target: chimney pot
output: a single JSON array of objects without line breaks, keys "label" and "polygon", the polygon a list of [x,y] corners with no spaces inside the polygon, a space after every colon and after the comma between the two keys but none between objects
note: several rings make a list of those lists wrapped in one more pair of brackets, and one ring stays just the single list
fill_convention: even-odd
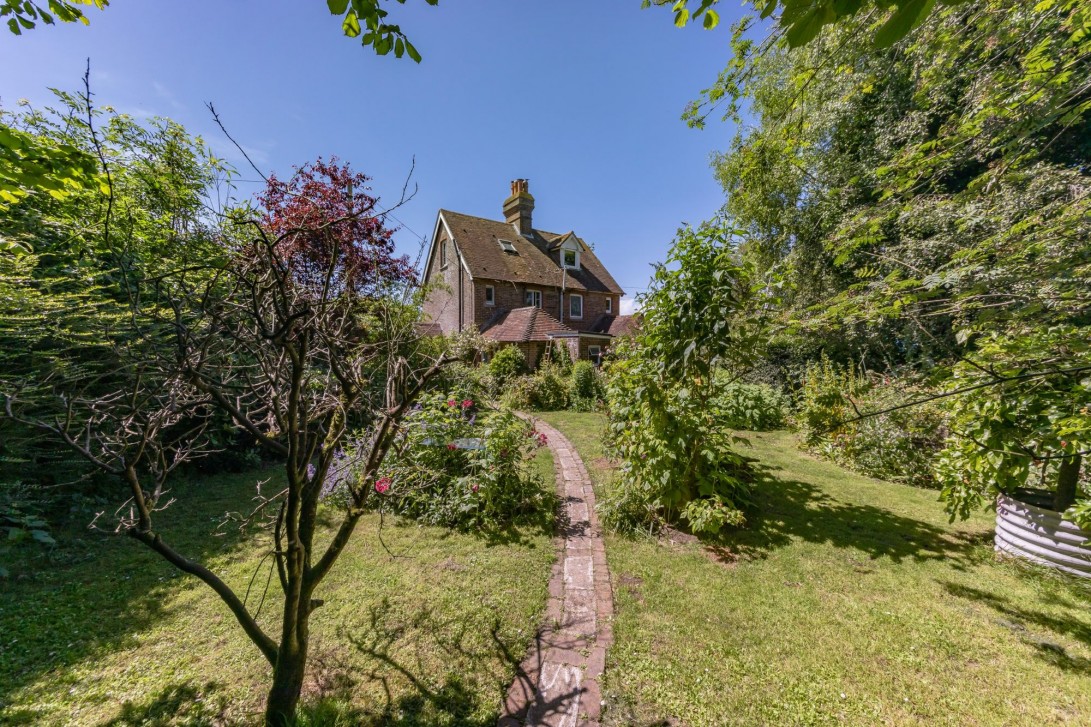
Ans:
[{"label": "chimney pot", "polygon": [[518,230],[519,234],[528,237],[532,235],[532,215],[534,207],[534,198],[529,192],[529,181],[524,178],[511,181],[511,196],[503,203],[503,211],[506,221],[514,226]]}]

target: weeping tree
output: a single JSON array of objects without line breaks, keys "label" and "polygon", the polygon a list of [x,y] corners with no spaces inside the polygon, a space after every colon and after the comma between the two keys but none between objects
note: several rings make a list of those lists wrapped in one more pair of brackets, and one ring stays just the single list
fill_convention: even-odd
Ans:
[{"label": "weeping tree", "polygon": [[[391,234],[367,189],[367,178],[337,163],[319,161],[299,169],[287,183],[271,178],[257,208],[229,212],[217,234],[215,251],[204,260],[129,281],[128,313],[107,332],[113,364],[88,377],[60,377],[36,383],[33,401],[17,388],[6,392],[6,413],[11,419],[53,436],[124,487],[125,500],[113,515],[100,514],[95,526],[131,537],[214,590],[272,668],[265,723],[279,726],[293,721],[307,665],[311,617],[322,602],[319,589],[377,493],[375,483],[399,423],[417,397],[455,354],[417,338],[411,265],[394,254]],[[283,597],[282,617],[276,632],[263,629],[243,599],[210,568],[174,548],[156,527],[165,510],[185,506],[169,497],[169,479],[181,466],[214,449],[208,423],[226,418],[284,465],[284,488],[264,495],[246,521],[263,522],[271,531],[271,553]],[[329,542],[317,543],[318,512],[333,480],[339,483],[339,521]],[[43,416],[44,398],[53,402],[52,415]]]}]

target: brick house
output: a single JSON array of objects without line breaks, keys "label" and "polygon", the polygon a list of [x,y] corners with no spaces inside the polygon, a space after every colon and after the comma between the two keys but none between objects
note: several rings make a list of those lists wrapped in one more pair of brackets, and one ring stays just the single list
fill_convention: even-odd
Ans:
[{"label": "brick house", "polygon": [[573,358],[598,361],[615,334],[631,330],[631,316],[619,316],[620,298],[625,294],[591,249],[574,231],[561,234],[534,229],[532,222],[534,201],[525,178],[511,182],[511,195],[503,202],[504,221],[491,220],[441,209],[438,214],[421,282],[432,287],[424,305],[424,317],[431,330],[445,334],[476,328],[488,341],[519,346],[533,367],[546,347],[558,341],[566,343]]}]

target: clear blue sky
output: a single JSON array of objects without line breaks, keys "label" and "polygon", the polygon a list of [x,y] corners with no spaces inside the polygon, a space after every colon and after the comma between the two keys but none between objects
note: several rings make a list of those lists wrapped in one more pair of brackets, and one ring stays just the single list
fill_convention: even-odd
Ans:
[{"label": "clear blue sky", "polygon": [[[202,136],[249,179],[256,179],[212,123],[203,103],[213,101],[232,132],[264,170],[286,175],[293,165],[335,154],[375,179],[375,190],[388,202],[396,199],[414,155],[419,195],[396,214],[404,225],[397,238],[401,249],[415,256],[420,236],[429,236],[439,207],[497,219],[511,179],[526,177],[536,198],[535,227],[560,232],[573,230],[596,246],[596,252],[630,295],[646,287],[652,262],[662,260],[677,225],[709,218],[724,200],[708,166],[709,152],[726,147],[733,129],[717,122],[703,131],[689,130],[679,118],[685,104],[711,83],[728,59],[732,3],[724,3],[720,28],[675,28],[666,9],[640,10],[640,0],[442,0],[437,8],[416,0],[390,8],[424,57],[422,64],[379,56],[344,36],[321,0],[185,0],[114,0],[104,13],[91,11],[91,26],[45,27],[17,37],[0,33],[0,101],[9,109],[21,97],[38,104],[48,101],[48,87],[76,90],[89,56],[97,101],[135,115],[168,115]],[[239,186],[248,195],[256,186]]]}]

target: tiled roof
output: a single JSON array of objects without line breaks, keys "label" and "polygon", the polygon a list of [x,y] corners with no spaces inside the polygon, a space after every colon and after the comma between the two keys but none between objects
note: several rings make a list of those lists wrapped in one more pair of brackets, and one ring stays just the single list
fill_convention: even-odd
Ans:
[{"label": "tiled roof", "polygon": [[639,315],[618,315],[602,314],[593,322],[590,331],[596,333],[601,333],[608,334],[612,336],[625,336],[634,334],[639,327],[640,323]]},{"label": "tiled roof", "polygon": [[[558,234],[535,230],[533,240],[519,235],[511,224],[462,214],[446,210],[440,212],[450,229],[472,276],[478,278],[560,287],[564,277],[564,285],[567,289],[614,293],[622,296],[624,292],[587,245],[581,239],[580,270],[563,271],[553,247],[570,233]],[[516,252],[505,252],[498,243],[501,239],[513,243]]]},{"label": "tiled roof", "polygon": [[509,310],[501,309],[488,321],[482,327],[482,336],[489,340],[508,342],[545,341],[550,339],[550,334],[576,334],[574,330],[563,324],[543,310],[533,306]]}]

